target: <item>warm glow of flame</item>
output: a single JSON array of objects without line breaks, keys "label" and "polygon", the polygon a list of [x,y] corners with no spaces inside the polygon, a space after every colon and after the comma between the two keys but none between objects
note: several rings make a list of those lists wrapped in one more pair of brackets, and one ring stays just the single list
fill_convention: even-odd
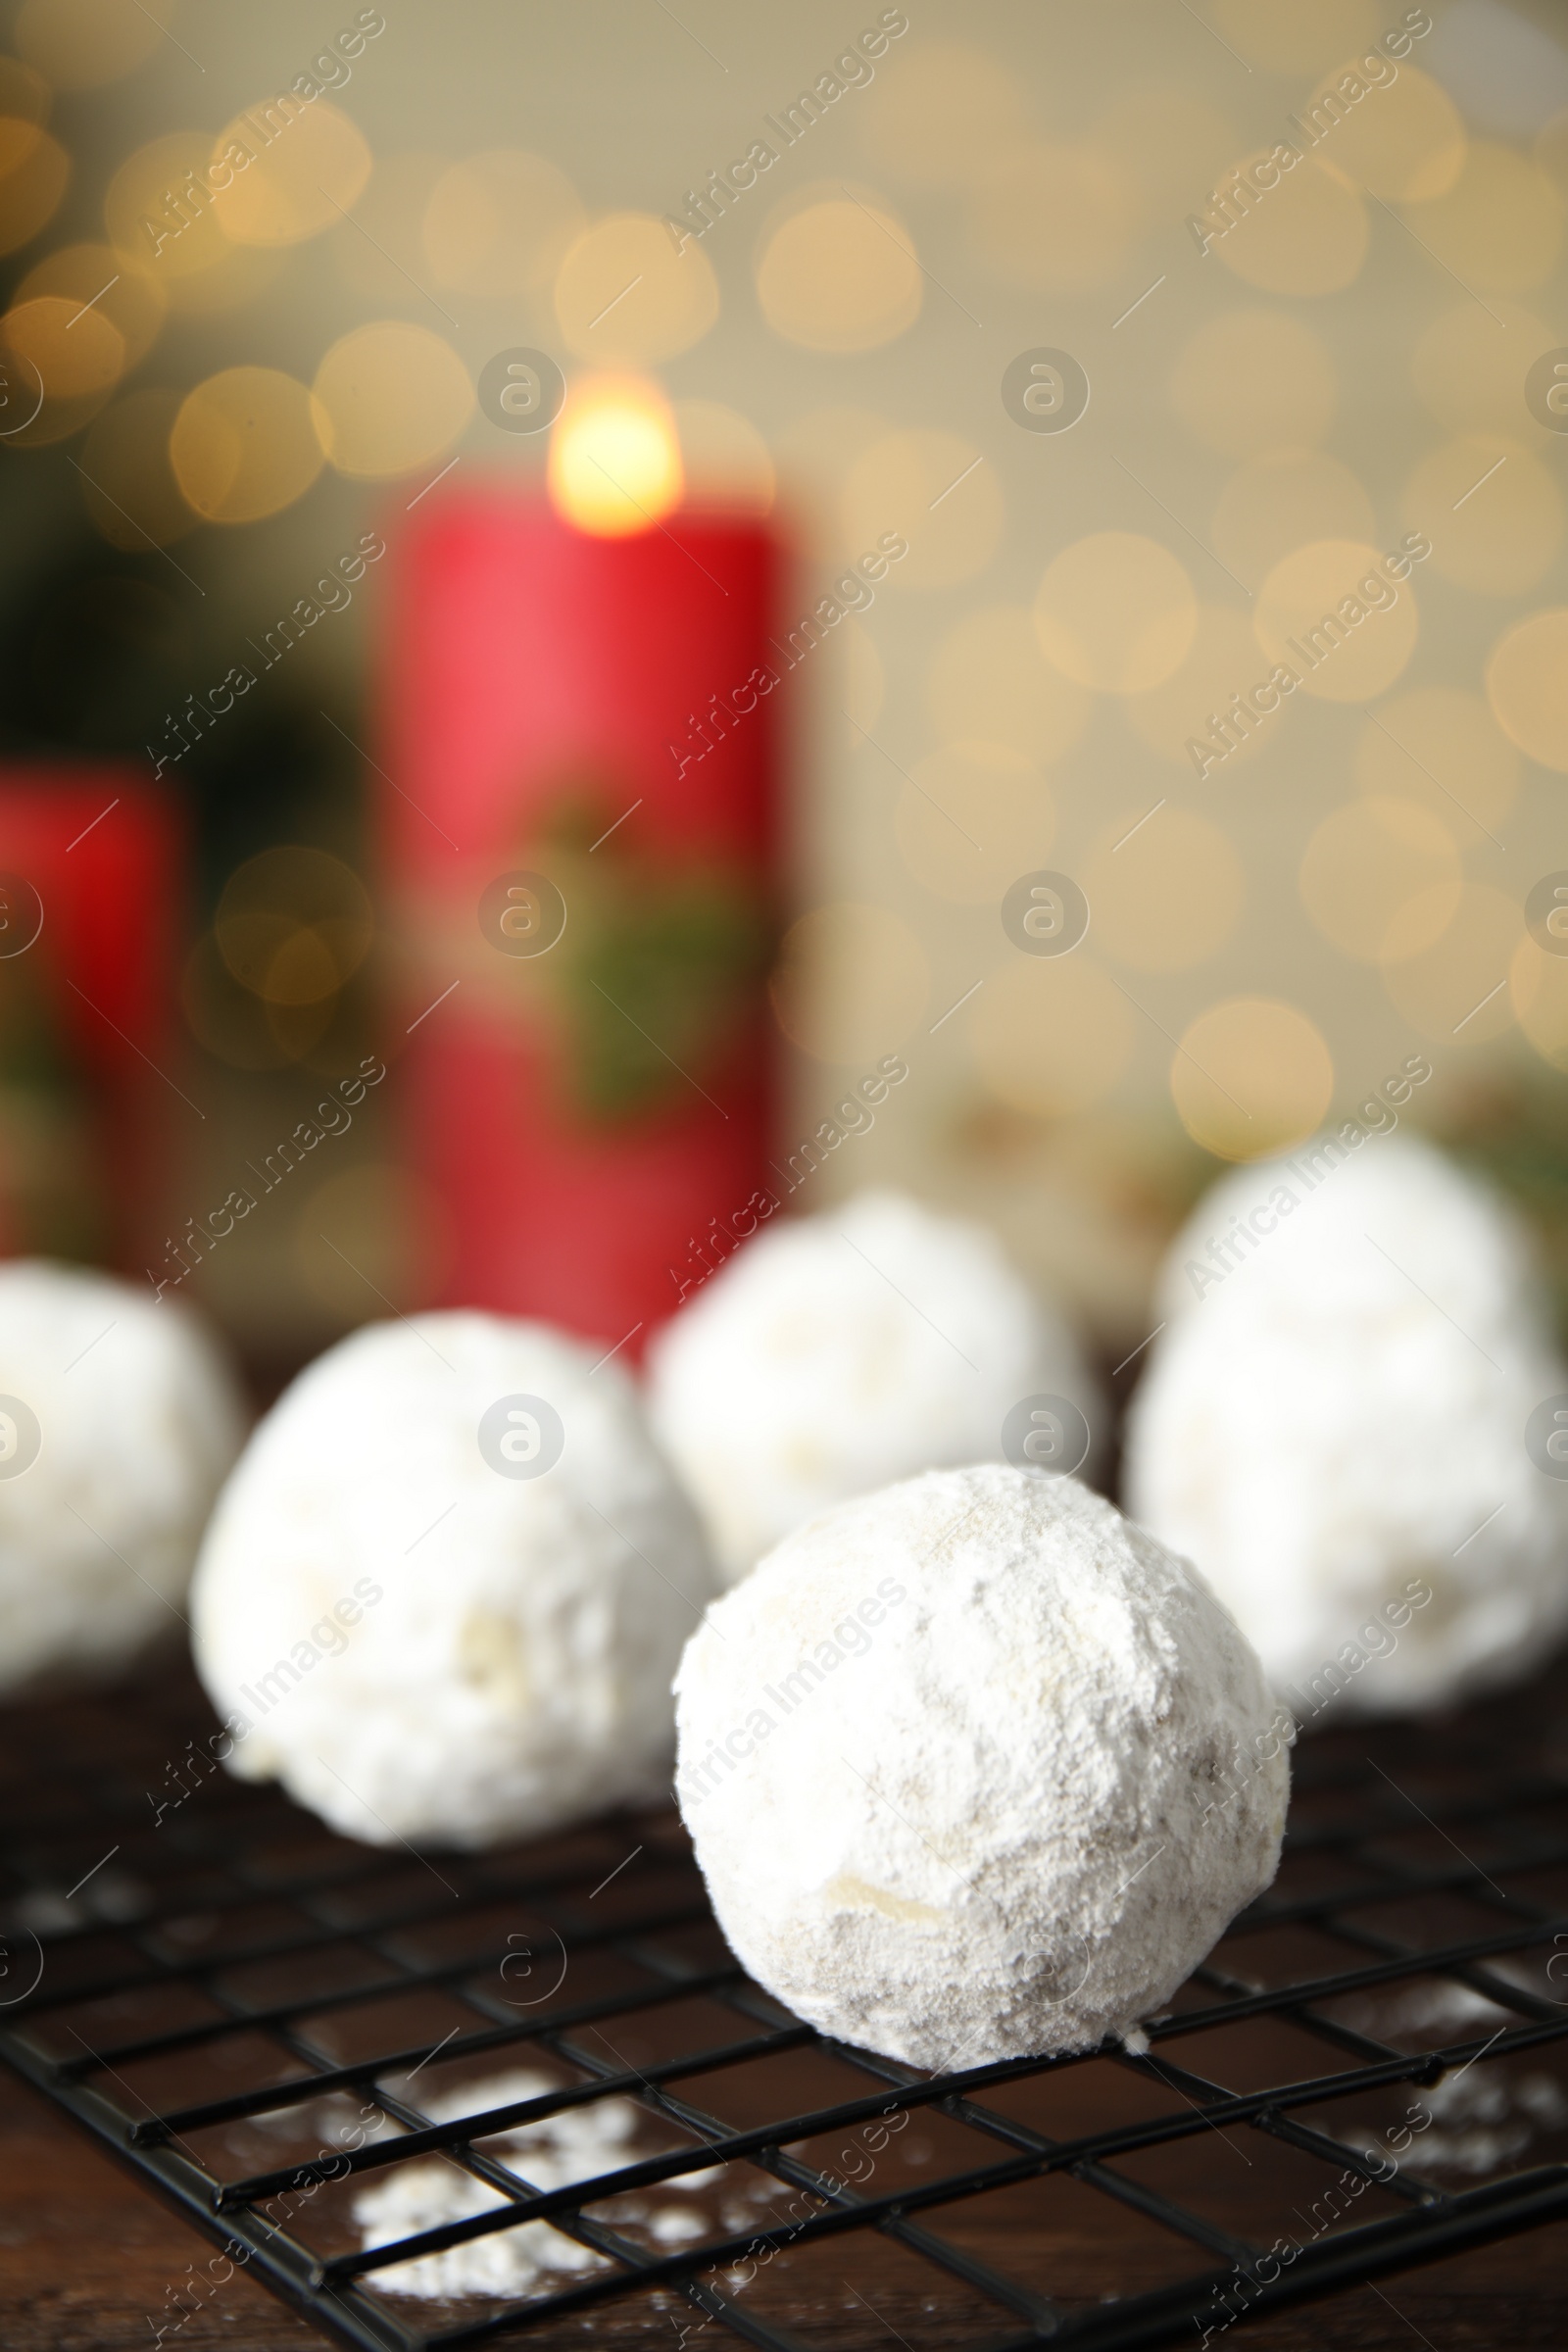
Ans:
[{"label": "warm glow of flame", "polygon": [[628,536],[654,526],[678,504],[684,486],[679,446],[670,410],[657,386],[633,376],[604,376],[583,380],[569,399],[552,436],[548,473],[550,494],[558,513],[580,529],[601,536]]}]

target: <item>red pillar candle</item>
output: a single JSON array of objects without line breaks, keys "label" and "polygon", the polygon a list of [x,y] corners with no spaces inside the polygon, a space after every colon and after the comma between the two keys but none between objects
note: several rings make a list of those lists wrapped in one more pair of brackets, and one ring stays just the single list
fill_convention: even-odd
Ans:
[{"label": "red pillar candle", "polygon": [[179,810],[164,792],[112,765],[0,768],[0,1252],[89,1254],[136,1275],[161,1250],[171,1164],[200,1131],[199,1111],[177,1080],[176,965],[185,929],[185,833]]},{"label": "red pillar candle", "polygon": [[776,908],[779,843],[776,546],[758,518],[685,510],[632,536],[595,537],[564,520],[542,499],[487,491],[433,500],[394,541],[379,824],[383,878],[405,948],[400,1090],[409,1153],[446,1214],[446,1300],[540,1315],[587,1335],[641,1346],[700,1265],[714,1221],[728,1229],[767,1179],[775,1064],[762,980]]}]

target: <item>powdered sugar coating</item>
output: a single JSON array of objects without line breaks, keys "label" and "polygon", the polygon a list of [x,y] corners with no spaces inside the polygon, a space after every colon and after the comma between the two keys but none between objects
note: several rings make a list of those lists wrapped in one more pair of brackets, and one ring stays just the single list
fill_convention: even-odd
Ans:
[{"label": "powdered sugar coating", "polygon": [[705,1516],[722,1574],[733,1583],[792,1528],[832,1503],[924,1469],[1002,1457],[1002,1426],[1010,1409],[1033,1393],[1062,1396],[1076,1403],[1094,1429],[1099,1404],[1066,1326],[1037,1298],[994,1239],[979,1225],[937,1213],[901,1195],[863,1193],[846,1206],[765,1227],[713,1275],[654,1341],[648,1357],[654,1426]]},{"label": "powdered sugar coating", "polygon": [[[1213,1189],[1173,1248],[1161,1280],[1159,1310],[1169,1318],[1130,1412],[1125,1462],[1128,1509],[1169,1544],[1195,1558],[1257,1647],[1275,1684],[1303,1721],[1329,1704],[1365,1714],[1424,1708],[1521,1672],[1568,1623],[1568,1485],[1544,1475],[1527,1452],[1524,1428],[1535,1406],[1568,1386],[1530,1282],[1530,1256],[1516,1220],[1487,1189],[1423,1142],[1376,1136],[1335,1159],[1320,1143],[1284,1160],[1238,1171]],[[1231,1234],[1231,1266],[1207,1248]],[[1254,1236],[1244,1254],[1236,1223]]]},{"label": "powdered sugar coating", "polygon": [[711,1614],[687,1646],[677,1679],[678,1794],[721,1927],[753,1977],[802,2017],[845,2040],[934,2069],[1092,2045],[1158,2010],[1276,1868],[1289,1783],[1284,1731],[1253,1652],[1198,1575],[1079,1484],[988,1465],[931,1473],[836,1508],[786,1539]]},{"label": "powdered sugar coating", "polygon": [[[193,1597],[197,1665],[220,1714],[240,1723],[229,1764],[247,1778],[275,1777],[336,1829],[375,1843],[427,1838],[468,1847],[541,1832],[620,1802],[653,1798],[665,1787],[672,1740],[671,1671],[715,1584],[695,1515],[651,1438],[634,1386],[613,1361],[542,1325],[477,1313],[438,1313],[368,1327],[329,1350],[296,1381],[260,1426],[220,1499],[198,1568]],[[480,1449],[479,1423],[498,1398],[540,1397],[561,1416],[564,1449],[543,1475],[500,1475]]]},{"label": "powdered sugar coating", "polygon": [[37,1454],[13,1476],[10,1467],[31,1452],[32,1433],[4,1403],[0,1437],[0,1692],[113,1676],[153,1642],[181,1637],[181,1605],[211,1503],[241,1444],[245,1415],[236,1380],[218,1344],[191,1310],[102,1273],[39,1260],[0,1265],[0,1400],[17,1399],[35,1418]]},{"label": "powdered sugar coating", "polygon": [[[1436,1291],[1444,1309],[1461,1324],[1526,1320],[1539,1334],[1544,1328],[1535,1293],[1534,1254],[1516,1216],[1491,1189],[1422,1138],[1402,1134],[1367,1136],[1354,1148],[1336,1136],[1316,1139],[1289,1156],[1235,1168],[1206,1192],[1168,1251],[1156,1283],[1156,1317],[1174,1320],[1219,1297],[1266,1289],[1271,1298],[1302,1294],[1320,1301],[1325,1316],[1357,1311],[1368,1295],[1367,1256],[1345,1248],[1381,1219],[1374,1236],[1407,1271],[1403,1282]],[[1230,1252],[1211,1256],[1208,1245],[1228,1239]],[[1236,1226],[1246,1227],[1249,1239],[1238,1241]]]}]

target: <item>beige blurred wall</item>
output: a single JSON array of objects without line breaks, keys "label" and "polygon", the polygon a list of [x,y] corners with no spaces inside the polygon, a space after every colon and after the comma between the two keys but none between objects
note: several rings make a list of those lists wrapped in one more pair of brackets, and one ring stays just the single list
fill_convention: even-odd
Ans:
[{"label": "beige blurred wall", "polygon": [[[910,1078],[816,1178],[824,1196],[883,1178],[984,1212],[1115,1342],[1139,1335],[1151,1256],[1214,1147],[1241,1155],[1352,1104],[1416,1054],[1433,1068],[1411,1110],[1458,1118],[1471,1092],[1562,1067],[1568,1049],[1564,967],[1526,937],[1524,900],[1568,855],[1560,810],[1568,752],[1561,606],[1563,438],[1526,405],[1528,370],[1568,334],[1562,271],[1568,29],[1550,7],[1413,10],[1406,54],[1226,235],[1210,201],[1234,165],[1275,150],[1323,80],[1407,23],[1404,9],[1350,0],[878,7],[401,6],[390,0],[333,104],[367,141],[374,169],[356,187],[351,139],[320,152],[349,192],[348,217],[287,245],[237,245],[186,293],[89,432],[149,382],[182,397],[222,368],[259,363],[310,385],[339,338],[374,321],[414,324],[404,395],[341,414],[344,447],[414,449],[417,462],[355,480],[331,466],[270,518],[184,530],[168,551],[206,590],[191,621],[192,686],[378,515],[408,502],[456,453],[464,477],[537,475],[544,451],[474,415],[453,439],[436,338],[472,378],[505,347],[538,344],[567,368],[644,365],[677,405],[694,477],[752,491],[771,461],[805,611],[885,530],[908,540],[868,608],[835,625],[804,673],[796,888],[810,969],[785,1004],[796,1047],[792,1142],[883,1052],[903,1053]],[[72,193],[34,247],[103,235],[104,191],[147,141],[220,128],[290,82],[359,12],[186,4],[124,78],[61,97],[53,124],[76,163]],[[1198,775],[1187,745],[1226,697],[1268,677],[1282,639],[1412,532],[1432,551],[1242,749]],[[1033,868],[1061,869],[1088,893],[1090,933],[1068,957],[1020,956],[998,913],[1007,883]],[[1041,347],[1070,354],[1090,379],[1088,411],[1063,432],[1026,430],[1002,398],[1008,364]],[[761,137],[779,158],[680,256],[654,223]],[[374,633],[374,582],[293,658],[325,693],[353,693]],[[309,1221],[258,1239],[249,1292],[296,1297]],[[808,131],[785,148],[778,116],[881,24]],[[644,263],[645,291],[590,329],[588,297],[622,255]],[[45,55],[36,11],[22,10],[16,43]],[[236,1079],[248,1130],[271,1113]]]}]

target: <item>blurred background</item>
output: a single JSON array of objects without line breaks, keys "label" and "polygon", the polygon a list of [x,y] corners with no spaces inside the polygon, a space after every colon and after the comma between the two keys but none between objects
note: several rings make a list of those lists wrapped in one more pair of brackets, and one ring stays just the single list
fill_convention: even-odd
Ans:
[{"label": "blurred background", "polygon": [[[478,541],[498,514],[600,684],[691,577],[752,548],[771,615],[743,662],[695,660],[687,732],[653,729],[645,773],[583,782],[583,826],[712,750],[725,794],[757,797],[758,938],[703,898],[710,866],[659,844],[664,926],[627,965],[571,965],[721,1115],[763,1121],[793,1207],[887,1180],[990,1220],[1115,1359],[1144,1336],[1151,1272],[1179,1216],[1218,1168],[1341,1123],[1416,1059],[1429,1068],[1399,1111],[1504,1177],[1568,1278],[1568,946],[1549,919],[1568,859],[1568,624],[1560,476],[1568,451],[1568,24],[1545,0],[1119,0],[758,8],[704,0],[238,9],[204,0],[26,0],[2,12],[0,229],[6,269],[0,464],[0,1247],[115,1262],[199,1296],[270,1377],[362,1320],[474,1291],[458,1160],[479,1157],[502,1217],[577,1115],[620,1170],[666,1170],[669,1116],[579,1022],[556,1038],[580,1084],[500,1139],[413,1058],[496,1074],[467,1054],[486,986],[533,978],[478,913],[476,884],[522,867],[573,895],[592,856],[634,906],[652,849],[564,832],[473,836],[449,741],[496,710],[511,760],[563,655],[493,633]],[[1077,884],[1090,926],[1068,955],[1023,954],[1002,911],[1015,882],[1046,871]],[[735,1231],[737,1158],[706,1182],[693,1146],[668,1229]],[[691,1007],[757,985],[760,1015],[742,1043],[705,1040]],[[1400,542],[1417,552],[1393,603],[1342,604]],[[832,1114],[888,1056],[906,1069],[868,1117]],[[1333,611],[1346,622],[1318,669],[1285,649]],[[1294,660],[1302,681],[1270,711],[1237,701]],[[461,839],[461,886],[444,912],[424,876]],[[356,1072],[380,1069],[342,1119],[318,1111]],[[607,551],[574,569],[572,531]],[[558,535],[526,534],[552,496]]]}]

